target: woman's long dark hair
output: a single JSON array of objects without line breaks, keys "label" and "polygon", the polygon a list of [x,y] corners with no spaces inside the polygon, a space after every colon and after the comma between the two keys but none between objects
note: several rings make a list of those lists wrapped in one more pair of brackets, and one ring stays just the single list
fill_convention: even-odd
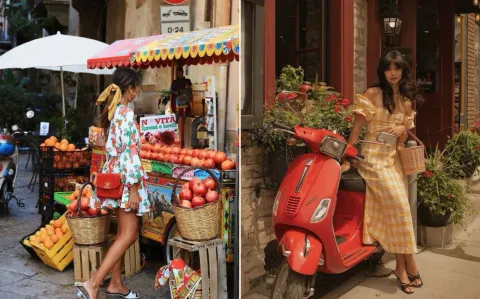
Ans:
[{"label": "woman's long dark hair", "polygon": [[[119,68],[114,71],[112,78],[113,83],[117,85],[120,89],[123,95],[127,91],[129,87],[136,87],[140,85],[141,81],[140,77],[136,71],[132,69],[128,68]],[[111,122],[108,118],[108,108],[113,98],[114,92],[111,93],[107,101],[103,102],[100,106],[101,112],[99,120],[99,127],[103,129],[105,133],[108,132]],[[104,135],[107,136],[107,134]]]},{"label": "woman's long dark hair", "polygon": [[399,91],[401,95],[417,105],[417,107],[422,104],[424,100],[420,94],[416,84],[411,79],[411,70],[409,64],[399,51],[391,51],[382,58],[380,59],[377,70],[377,76],[380,81],[374,85],[381,89],[383,94],[383,105],[391,114],[395,109],[395,105],[393,91],[391,86],[386,79],[385,72],[389,68],[392,63],[398,68],[402,68],[402,77],[399,83]]}]

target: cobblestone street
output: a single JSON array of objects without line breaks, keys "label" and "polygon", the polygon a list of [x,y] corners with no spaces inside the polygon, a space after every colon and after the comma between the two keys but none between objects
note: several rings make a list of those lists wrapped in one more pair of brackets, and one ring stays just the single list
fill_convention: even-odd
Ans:
[{"label": "cobblestone street", "polygon": [[[31,177],[31,165],[25,170],[25,164],[27,160],[27,155],[21,155],[20,164],[15,193],[17,197],[25,202],[25,208],[18,208],[15,202],[10,202],[10,215],[0,214],[0,299],[33,299],[74,298],[74,290],[73,263],[62,272],[53,269],[47,266],[40,261],[32,258],[29,254],[19,243],[20,239],[37,228],[41,222],[41,217],[35,208],[38,197],[38,183],[33,193],[26,188]],[[168,290],[155,290],[154,285],[154,277],[160,265],[157,261],[149,265],[147,260],[147,266],[138,274],[126,280],[126,286],[141,294],[143,298],[170,298]],[[102,289],[100,298],[106,298],[104,290]]]}]

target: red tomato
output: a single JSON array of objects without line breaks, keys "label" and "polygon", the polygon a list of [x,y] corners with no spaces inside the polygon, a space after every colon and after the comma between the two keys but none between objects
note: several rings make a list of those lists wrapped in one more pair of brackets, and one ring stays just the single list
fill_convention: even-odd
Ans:
[{"label": "red tomato", "polygon": [[206,159],[205,161],[204,159],[203,165],[205,168],[214,169],[216,166],[215,162],[211,159]]},{"label": "red tomato", "polygon": [[192,207],[197,207],[202,205],[205,204],[205,200],[204,198],[199,196],[195,196],[194,198],[193,196],[192,203]]},{"label": "red tomato", "polygon": [[235,168],[235,163],[231,160],[227,159],[229,160],[224,161],[221,165],[221,169],[224,170],[231,170]]},{"label": "red tomato", "polygon": [[218,201],[219,196],[218,192],[213,190],[211,190],[206,193],[205,198],[208,203],[215,202],[217,199]]},{"label": "red tomato", "polygon": [[214,155],[213,160],[218,164],[222,164],[227,158],[226,154],[223,152],[218,152]]},{"label": "red tomato", "polygon": [[207,188],[207,189],[212,190],[215,188],[216,184],[214,179],[210,177],[208,178],[206,178],[203,182]]},{"label": "red tomato", "polygon": [[207,193],[207,189],[204,183],[200,181],[194,184],[192,190],[194,194],[194,195],[198,195],[203,196]]},{"label": "red tomato", "polygon": [[193,190],[193,187],[195,184],[200,182],[201,184],[201,180],[197,178],[193,178],[188,184],[189,184],[189,189],[192,190]]}]

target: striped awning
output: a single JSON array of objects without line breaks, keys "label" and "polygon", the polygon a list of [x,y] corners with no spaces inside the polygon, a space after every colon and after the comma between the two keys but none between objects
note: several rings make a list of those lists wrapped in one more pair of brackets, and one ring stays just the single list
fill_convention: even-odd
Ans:
[{"label": "striped awning", "polygon": [[131,39],[117,41],[87,61],[88,68],[95,69],[93,68],[138,67],[146,68],[151,67],[171,66],[174,60],[182,60],[182,64],[190,65],[203,64],[208,64],[238,60],[240,52],[239,25],[228,26],[201,30],[185,33],[178,33]]}]

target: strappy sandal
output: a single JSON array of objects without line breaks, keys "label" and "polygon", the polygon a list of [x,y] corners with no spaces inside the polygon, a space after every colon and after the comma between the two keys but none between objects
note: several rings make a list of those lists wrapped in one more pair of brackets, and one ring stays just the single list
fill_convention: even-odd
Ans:
[{"label": "strappy sandal", "polygon": [[107,296],[114,296],[129,299],[135,299],[140,298],[139,294],[136,293],[130,290],[129,289],[128,293],[124,294],[118,293],[114,293],[106,292]]},{"label": "strappy sandal", "polygon": [[390,273],[393,274],[397,279],[397,283],[399,283],[400,287],[400,288],[404,293],[408,294],[412,294],[415,292],[413,291],[408,291],[407,288],[409,288],[413,287],[412,283],[402,283],[400,277],[393,271]]},{"label": "strappy sandal", "polygon": [[[419,272],[418,271],[416,275],[409,274],[407,271],[407,275],[409,279],[412,282],[412,286],[416,288],[421,288],[423,285],[423,279],[421,277]],[[417,280],[420,280],[420,284],[416,284],[413,282]]]}]

